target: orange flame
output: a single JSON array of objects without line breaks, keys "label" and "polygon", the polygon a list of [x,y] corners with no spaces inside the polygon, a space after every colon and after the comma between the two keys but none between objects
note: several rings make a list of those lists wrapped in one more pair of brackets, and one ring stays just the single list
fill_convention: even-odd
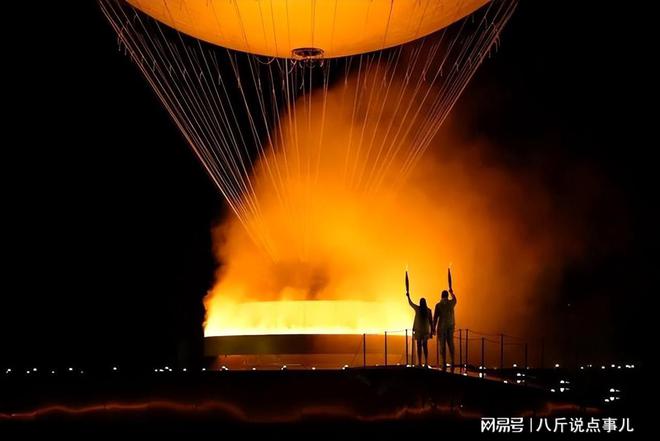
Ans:
[{"label": "orange flame", "polygon": [[[401,167],[413,146],[414,126],[398,151],[388,150],[390,133],[383,127],[404,125],[399,113],[386,110],[377,122],[369,116],[369,109],[353,109],[351,95],[359,86],[350,79],[347,88],[315,93],[300,100],[295,113],[281,119],[276,148],[255,166],[252,185],[259,202],[259,215],[250,218],[250,228],[259,237],[250,237],[236,218],[229,219],[215,230],[216,255],[221,263],[216,284],[205,299],[206,312],[205,335],[320,333],[344,334],[401,330],[411,326],[413,313],[405,299],[404,270],[409,267],[412,298],[426,297],[431,308],[439,300],[441,291],[447,288],[447,266],[451,261],[457,298],[457,326],[489,331],[515,332],[521,321],[526,319],[530,302],[551,266],[547,263],[567,244],[547,229],[541,234],[538,220],[546,218],[551,209],[545,197],[526,178],[483,165],[479,146],[459,146],[445,131],[436,141],[432,152],[405,182],[400,182]],[[377,90],[372,106],[383,104],[384,96]],[[390,154],[391,161],[383,162],[384,155]]]}]

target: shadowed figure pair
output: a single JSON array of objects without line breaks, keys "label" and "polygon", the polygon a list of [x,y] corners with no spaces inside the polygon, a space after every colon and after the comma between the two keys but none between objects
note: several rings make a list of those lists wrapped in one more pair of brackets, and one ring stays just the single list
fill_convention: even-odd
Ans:
[{"label": "shadowed figure pair", "polygon": [[[455,325],[454,308],[457,302],[455,293],[450,288],[450,291],[443,290],[441,294],[441,301],[436,304],[434,314],[428,307],[425,298],[421,298],[419,306],[411,301],[409,293],[406,293],[409,304],[415,311],[415,316],[413,326],[413,338],[416,342],[417,349],[418,365],[422,366],[422,354],[424,357],[425,365],[428,365],[428,341],[436,333],[440,339],[442,362],[442,368],[446,370],[446,347],[449,346],[450,358],[450,364],[452,372],[454,368],[454,344],[453,337]],[[448,298],[451,292],[451,300]]]}]

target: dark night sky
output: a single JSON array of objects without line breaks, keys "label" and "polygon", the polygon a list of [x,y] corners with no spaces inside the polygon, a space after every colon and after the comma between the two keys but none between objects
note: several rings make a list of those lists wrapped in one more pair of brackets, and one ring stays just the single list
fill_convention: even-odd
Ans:
[{"label": "dark night sky", "polygon": [[[178,339],[201,337],[202,297],[213,278],[210,227],[224,215],[223,201],[137,69],[117,48],[117,41],[94,1],[23,3],[6,12],[3,79],[2,244],[3,263],[0,290],[0,365],[26,362],[60,363],[171,360]],[[480,71],[455,110],[472,136],[482,136],[500,148],[493,153],[495,161],[522,168],[545,160],[550,174],[562,174],[565,164],[583,164],[603,177],[613,205],[590,216],[591,233],[601,244],[567,269],[556,304],[547,305],[551,322],[583,327],[610,328],[614,337],[598,344],[605,355],[639,356],[642,342],[634,338],[642,325],[637,318],[648,298],[646,256],[652,239],[645,233],[652,222],[645,211],[651,194],[643,172],[650,145],[639,128],[647,125],[644,81],[640,65],[638,19],[601,1],[524,0],[504,35],[501,52]],[[610,237],[625,237],[623,245],[610,245]],[[569,302],[576,306],[569,313],[561,306]],[[616,319],[599,313],[617,310]],[[560,328],[548,331],[561,337]]]}]

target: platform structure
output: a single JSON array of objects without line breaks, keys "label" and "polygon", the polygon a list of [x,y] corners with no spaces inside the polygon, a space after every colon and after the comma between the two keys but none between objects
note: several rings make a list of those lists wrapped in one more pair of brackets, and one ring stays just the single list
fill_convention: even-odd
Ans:
[{"label": "platform structure", "polygon": [[[418,363],[415,341],[409,328],[375,334],[276,334],[207,336],[204,340],[204,353],[211,366],[219,367],[250,368],[257,367],[280,368],[284,366],[306,368],[329,368],[410,365]],[[529,351],[528,343],[519,338],[500,334],[494,337],[466,329],[460,329],[453,333],[455,350],[454,367],[477,374],[495,370],[501,371],[506,368],[527,367],[543,367],[544,354],[542,344],[535,352]],[[442,363],[439,338],[435,337],[428,341],[428,364],[439,369]]]},{"label": "platform structure", "polygon": [[372,334],[289,334],[255,335],[212,336],[204,338],[204,353],[207,358],[213,360],[215,367],[227,366],[237,368],[280,368],[284,366],[288,368],[333,368],[367,366],[407,365],[411,362],[413,342],[409,330],[402,330],[394,333]]}]

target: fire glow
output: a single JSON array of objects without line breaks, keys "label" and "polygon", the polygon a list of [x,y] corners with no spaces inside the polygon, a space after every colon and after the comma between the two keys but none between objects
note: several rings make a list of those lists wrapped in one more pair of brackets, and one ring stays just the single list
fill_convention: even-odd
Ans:
[{"label": "fire glow", "polygon": [[[259,216],[249,217],[249,229],[232,216],[214,230],[215,253],[220,263],[216,283],[205,299],[206,315],[205,336],[273,334],[356,334],[400,331],[412,325],[412,314],[404,295],[404,269],[410,267],[412,299],[424,296],[431,305],[438,301],[441,289],[446,289],[447,264],[452,263],[455,273],[454,289],[461,295],[457,308],[458,326],[513,332],[527,318],[537,286],[550,280],[552,263],[574,249],[572,241],[543,222],[554,207],[542,190],[527,176],[483,164],[481,144],[460,145],[446,130],[437,137],[430,153],[403,182],[400,167],[409,151],[410,138],[402,138],[403,147],[392,155],[391,167],[374,170],[374,157],[382,152],[366,147],[386,141],[386,127],[402,124],[396,111],[384,111],[378,121],[368,118],[368,109],[353,109],[345,90],[331,88],[327,94],[317,92],[300,103],[293,115],[281,118],[276,150],[254,168],[252,177],[259,204]],[[377,90],[372,105],[386,104],[381,92]],[[347,90],[356,90],[356,79],[350,79]],[[273,167],[286,172],[274,177]],[[379,175],[379,186],[369,185]]]},{"label": "fire glow", "polygon": [[388,330],[398,330],[403,332],[404,327],[409,327],[409,312],[402,308],[400,302],[382,301],[384,302],[351,300],[289,300],[234,302],[221,300],[213,303],[213,308],[222,314],[218,316],[212,315],[212,321],[217,318],[218,322],[210,321],[207,326],[207,335],[251,335],[288,334],[355,334],[359,333],[378,334]]}]

